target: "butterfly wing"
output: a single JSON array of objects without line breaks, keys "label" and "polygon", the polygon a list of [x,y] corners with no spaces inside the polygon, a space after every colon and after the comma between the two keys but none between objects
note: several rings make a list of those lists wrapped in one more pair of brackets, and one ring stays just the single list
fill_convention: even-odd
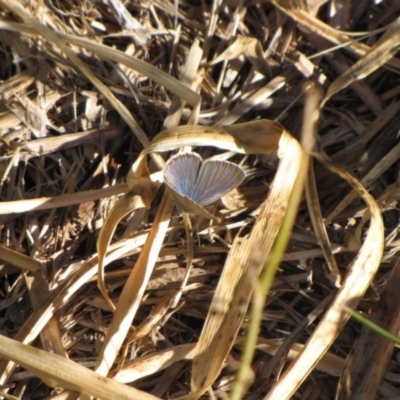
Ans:
[{"label": "butterfly wing", "polygon": [[190,197],[194,202],[202,206],[206,206],[221,198],[224,195],[242,183],[246,175],[243,169],[237,165],[228,161],[220,160],[214,160],[210,159],[205,161],[204,161],[200,169],[195,186]]},{"label": "butterfly wing", "polygon": [[164,182],[173,190],[183,196],[186,196],[192,198],[193,191],[196,185],[198,174],[202,165],[202,159],[197,153],[178,153],[170,158],[165,165],[164,170]]},{"label": "butterfly wing", "polygon": [[168,187],[175,202],[179,209],[188,213],[204,217],[209,219],[216,218],[208,212],[202,207],[194,202],[191,197],[196,186],[198,175],[202,165],[202,159],[197,153],[178,153],[169,159],[165,165],[164,170],[164,181]]}]

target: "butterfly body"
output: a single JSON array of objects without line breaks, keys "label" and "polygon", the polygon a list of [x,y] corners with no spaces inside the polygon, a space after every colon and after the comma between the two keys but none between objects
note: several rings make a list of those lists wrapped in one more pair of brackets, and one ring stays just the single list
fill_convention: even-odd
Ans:
[{"label": "butterfly body", "polygon": [[203,161],[201,157],[196,153],[189,152],[187,153],[179,153],[171,157],[167,162],[164,168],[164,180],[171,192],[174,199],[181,210],[208,218],[213,218],[212,214],[205,210],[204,207],[211,204],[236,187],[245,179],[245,173],[243,169],[235,164],[228,161],[210,159]]}]

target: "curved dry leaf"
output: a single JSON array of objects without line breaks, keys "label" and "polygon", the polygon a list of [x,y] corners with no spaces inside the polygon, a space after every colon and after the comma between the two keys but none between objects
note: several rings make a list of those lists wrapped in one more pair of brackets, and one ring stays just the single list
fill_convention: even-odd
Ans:
[{"label": "curved dry leaf", "polygon": [[143,180],[128,192],[120,199],[118,201],[107,216],[106,220],[99,234],[97,241],[97,250],[99,259],[98,272],[98,286],[103,296],[112,310],[116,310],[106,290],[104,279],[104,259],[113,234],[114,234],[116,227],[123,217],[140,208],[150,208],[151,204],[159,185],[154,183],[149,180]]},{"label": "curved dry leaf", "polygon": [[[273,153],[277,152],[279,140],[284,129],[280,124],[274,121],[262,119],[261,120],[219,127],[210,127],[197,125],[187,126],[180,126],[165,130],[156,135],[149,146],[142,152],[146,154],[153,152],[163,152],[173,150],[185,146],[211,146],[244,154],[254,154]],[[135,163],[130,172],[134,176],[141,176],[131,171],[137,169],[138,163]]]},{"label": "curved dry leaf", "polygon": [[[162,200],[155,218],[147,241],[122,291],[119,302],[109,327],[96,363],[96,370],[105,376],[114,362],[126,336],[142,300],[143,295],[153,270],[167,231],[173,210],[173,203],[167,194]],[[147,165],[146,151],[142,151],[132,170],[134,175],[128,174],[128,184],[133,192],[143,197],[142,201],[149,206],[159,185],[152,182]],[[201,59],[201,51],[196,40],[191,49],[184,73],[183,80],[188,86],[195,75],[193,68],[196,72]],[[166,123],[174,124],[183,108],[183,103],[179,100],[173,102],[173,106],[180,104],[179,111],[167,119]],[[190,118],[197,119],[200,104],[199,100]],[[161,170],[164,162],[159,155],[153,155],[159,160],[157,164]],[[138,188],[142,189],[143,193],[137,193]],[[179,85],[187,87],[184,83]],[[198,99],[202,98],[196,94]]]},{"label": "curved dry leaf", "polygon": [[98,356],[96,367],[96,372],[106,375],[115,361],[116,356],[124,340],[141,301],[154,267],[160,249],[166,235],[173,209],[173,203],[165,195],[162,200],[157,214],[147,240],[125,285],[121,294],[119,302],[110,325],[109,325],[106,338]]},{"label": "curved dry leaf", "polygon": [[[127,179],[132,191],[140,196],[141,193],[136,192],[141,185],[142,190],[148,185],[152,185],[149,174],[146,155],[152,152],[165,151],[189,145],[204,146],[212,146],[244,153],[253,153],[274,152],[277,148],[277,144],[283,130],[280,124],[266,120],[260,120],[221,128],[194,126],[184,126],[168,129],[162,132],[155,137],[150,145],[143,150],[129,172]],[[152,251],[152,247],[163,241],[172,211],[172,204],[167,197],[164,197],[148,240],[142,251],[133,271],[125,285],[120,298],[120,302],[108,331],[107,337],[109,341],[102,349],[99,356],[96,371],[102,374],[107,373],[115,358],[117,352],[122,342],[121,332],[127,331],[139,305],[141,297],[145,290],[151,269],[147,267],[152,264],[157,256],[156,252]],[[100,253],[105,254],[110,238],[110,233],[118,217],[107,228],[107,232],[101,235],[98,241],[99,245],[99,259],[102,257]],[[115,212],[121,217],[125,211],[121,209]],[[157,221],[162,215],[163,221]],[[102,291],[105,291],[104,284],[102,284]],[[137,199],[139,204],[141,200],[145,204],[143,200]]]},{"label": "curved dry leaf", "polygon": [[[386,171],[400,159],[400,144],[396,144],[380,161],[376,163],[374,167],[361,179],[362,184],[367,188],[370,188],[373,183]],[[357,198],[358,194],[354,189],[348,193],[332,211],[325,219],[325,223],[328,224],[338,215],[350,204]]]},{"label": "curved dry leaf", "polygon": [[254,154],[275,153],[278,148],[278,143],[284,129],[279,123],[268,120],[255,121],[220,127],[207,127],[198,125],[184,126],[180,126],[162,131],[154,137],[151,143],[141,152],[136,161],[132,166],[127,176],[127,182],[130,187],[134,187],[143,178],[149,179],[149,171],[147,165],[147,154],[154,152],[164,152],[174,150],[186,146],[211,146],[244,154]]},{"label": "curved dry leaf", "polygon": [[291,192],[299,170],[302,150],[299,143],[287,132],[283,131],[279,145],[279,155],[281,159],[269,196],[262,207],[258,218],[249,237],[245,239],[237,237],[228,256],[198,343],[192,369],[192,391],[198,394],[202,393],[214,382],[221,370],[224,362],[233,345],[250,301],[254,287],[257,283],[257,278],[266,261],[282,223]]},{"label": "curved dry leaf", "polygon": [[304,351],[288,368],[279,382],[269,392],[265,399],[285,399],[291,397],[310,373],[316,364],[327,351],[349,318],[349,314],[343,311],[342,305],[346,304],[350,308],[355,309],[371,282],[381,262],[384,240],[384,230],[382,216],[378,205],[374,199],[356,178],[349,172],[337,166],[325,155],[321,153],[313,153],[313,156],[327,168],[337,174],[351,185],[357,191],[367,204],[371,213],[371,221],[366,238],[358,254],[350,266],[342,286],[338,292],[333,303],[323,317],[320,323],[306,344]]}]

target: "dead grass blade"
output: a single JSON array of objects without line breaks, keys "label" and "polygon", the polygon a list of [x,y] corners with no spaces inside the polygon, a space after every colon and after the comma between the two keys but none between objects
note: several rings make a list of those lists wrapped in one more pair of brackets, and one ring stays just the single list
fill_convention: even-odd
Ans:
[{"label": "dead grass blade", "polygon": [[323,253],[329,273],[329,279],[335,287],[340,287],[341,283],[341,277],[328,236],[325,223],[324,222],[320,205],[318,198],[318,192],[317,190],[313,163],[310,163],[309,170],[309,174],[305,190],[306,197],[311,219],[316,237]]},{"label": "dead grass blade", "polygon": [[97,250],[99,259],[98,272],[98,285],[101,292],[108,304],[111,310],[115,311],[115,307],[108,295],[104,280],[104,260],[113,235],[115,231],[116,227],[123,217],[141,208],[149,209],[152,201],[159,186],[149,181],[142,184],[143,185],[138,184],[121,198],[118,201],[108,215],[106,220],[99,234],[97,241]]},{"label": "dead grass blade", "polygon": [[[263,120],[256,123],[249,123],[218,129],[219,128],[193,127],[189,126],[166,130],[155,137],[152,144],[142,152],[137,161],[133,166],[128,177],[128,181],[134,192],[140,197],[141,193],[136,192],[138,187],[146,189],[154,187],[150,179],[145,155],[152,151],[164,151],[179,147],[191,145],[211,145],[241,152],[258,153],[275,147],[278,134],[283,129],[279,124]],[[170,202],[165,196],[159,209],[158,218],[154,224],[147,243],[143,250],[131,275],[126,283],[107,335],[97,366],[97,371],[103,374],[107,372],[117,352],[120,347],[137,309],[151,273],[151,266],[155,262],[158,252],[154,250],[161,246],[172,210]],[[124,207],[118,206],[117,217],[110,218],[110,223],[105,226],[99,237],[98,243],[100,264],[116,225],[122,216],[132,210],[131,204],[149,204],[154,195],[154,191],[150,190],[149,198],[145,201],[137,200],[129,204],[129,211],[125,204],[127,200],[123,200]],[[243,129],[248,132],[247,136],[242,136]],[[104,286],[101,282],[100,287],[105,291]],[[107,350],[110,346],[114,351]],[[103,277],[101,271],[98,276]]]},{"label": "dead grass blade", "polygon": [[197,398],[215,381],[232,346],[242,322],[260,271],[267,261],[271,249],[282,223],[292,188],[298,173],[301,148],[298,142],[290,136],[287,132],[283,131],[278,151],[281,161],[270,193],[261,210],[255,225],[249,238],[237,238],[234,243],[227,259],[198,343],[192,369],[192,384],[193,398]]},{"label": "dead grass blade", "polygon": [[0,260],[1,260],[23,270],[34,272],[38,272],[42,269],[42,265],[39,261],[18,252],[9,248],[4,246],[5,245],[0,244]]},{"label": "dead grass blade", "polygon": [[107,335],[99,355],[96,367],[96,371],[102,375],[107,375],[124,340],[138,308],[155,264],[169,224],[173,209],[173,203],[165,196],[161,203],[152,229],[133,270],[126,282],[112,320],[107,332]]},{"label": "dead grass blade", "polygon": [[[201,98],[198,93],[195,92],[190,88],[184,85],[178,80],[161,70],[141,60],[135,58],[117,50],[101,44],[76,36],[60,32],[52,32],[58,36],[57,43],[61,40],[65,43],[73,44],[94,52],[100,56],[125,65],[130,68],[134,69],[163,86],[195,108],[194,111],[198,109]],[[0,21],[0,29],[8,30],[28,34],[35,34],[35,30],[26,25],[17,23]]]},{"label": "dead grass blade", "polygon": [[55,32],[44,25],[41,22],[26,11],[19,2],[15,0],[11,0],[7,2],[0,0],[0,4],[4,7],[14,12],[30,26],[33,26],[35,30],[39,33],[51,43],[56,43],[69,59],[98,89],[117,111],[135,133],[144,146],[148,143],[148,139],[131,114],[126,107],[114,95],[106,85],[95,76],[92,72],[76,54],[71,49],[68,44],[61,40],[59,38]]},{"label": "dead grass blade", "polygon": [[[372,400],[376,398],[383,381],[384,375],[388,367],[395,343],[390,341],[374,332],[365,325],[360,334],[356,340],[348,357],[339,382],[337,394],[337,398],[350,399],[359,399]],[[400,262],[398,260],[389,277],[388,284],[383,292],[379,303],[375,305],[373,312],[372,322],[396,336],[398,335],[400,324],[400,314],[399,310],[400,298],[399,286],[400,282]],[[395,312],[388,314],[386,310],[396,308]]]},{"label": "dead grass blade", "polygon": [[[32,343],[43,330],[49,320],[53,317],[55,312],[68,302],[68,300],[78,292],[85,284],[91,280],[98,270],[98,257],[96,255],[75,267],[70,269],[70,275],[57,290],[52,292],[27,320],[14,339],[19,342],[26,344]],[[113,244],[110,248],[104,262],[106,264],[124,256],[131,251],[143,245],[147,237],[147,233],[136,238]],[[0,382],[4,382],[11,374],[15,366],[13,362],[6,358],[0,359]]]},{"label": "dead grass blade", "polygon": [[[154,354],[144,356],[139,359],[131,361],[125,364],[113,377],[117,381],[123,383],[131,383],[137,381],[155,373],[160,372],[176,362],[184,360],[192,361],[196,353],[195,348],[196,344],[187,344],[174,347],[170,349],[160,351]],[[345,360],[336,355],[331,353],[326,353],[317,365],[316,369],[327,373],[333,376],[340,376],[344,366]],[[257,345],[257,349],[268,354],[273,355],[277,355],[282,347],[281,343],[276,341],[262,338],[258,338]],[[299,343],[292,343],[287,355],[289,360],[295,360],[304,348],[304,345]],[[235,346],[239,346],[244,343],[244,338],[238,337],[235,342]]]},{"label": "dead grass blade", "polygon": [[101,399],[110,400],[118,399],[133,400],[157,400],[158,398],[145,392],[121,384],[115,380],[103,377],[80,365],[63,357],[25,345],[0,334],[0,353],[2,357],[12,360],[33,373],[44,381],[49,383],[50,379],[54,381],[58,387],[63,387],[69,390],[76,391]]},{"label": "dead grass blade", "polygon": [[323,104],[331,98],[336,93],[350,85],[354,81],[363,79],[383,65],[395,55],[400,45],[400,17],[391,24],[386,32],[366,54],[331,84],[324,99]]},{"label": "dead grass blade", "polygon": [[257,38],[245,37],[239,34],[235,39],[233,43],[222,53],[217,57],[212,60],[209,64],[211,66],[223,61],[227,61],[236,58],[241,55],[245,55],[254,66],[255,66],[256,70],[268,75],[268,68],[265,62],[262,47],[260,42]]},{"label": "dead grass blade", "polygon": [[383,251],[383,220],[378,204],[359,181],[350,173],[331,162],[327,156],[320,153],[313,153],[313,156],[327,168],[337,174],[354,188],[368,205],[371,213],[371,222],[366,238],[357,256],[351,264],[342,286],[338,292],[332,305],[325,314],[317,328],[313,333],[307,343],[305,349],[296,361],[291,364],[280,380],[269,392],[265,399],[287,399],[291,397],[313,368],[318,361],[331,345],[348,319],[350,315],[342,310],[342,303],[352,308],[356,308],[360,300],[370,284],[380,264]]},{"label": "dead grass blade", "polygon": [[162,152],[174,150],[182,146],[211,146],[244,154],[255,154],[274,153],[277,151],[279,139],[283,129],[279,123],[267,120],[254,121],[219,127],[208,127],[195,125],[191,126],[179,126],[175,128],[165,130],[156,135],[152,142],[144,151],[133,165],[128,175],[128,181],[137,179],[146,174],[147,169],[144,166],[142,158],[149,153],[154,152]]},{"label": "dead grass blade", "polygon": [[[384,291],[397,286],[396,262],[400,247],[399,202],[400,59],[393,54],[398,47],[399,1],[363,2],[286,0],[236,1],[113,0],[96,2],[83,0],[43,1],[0,0],[0,263],[0,335],[31,346],[33,354],[2,340],[0,344],[0,398],[99,398],[98,374],[81,375],[78,364],[160,398],[177,398],[198,389],[184,398],[197,399],[204,390],[213,398],[260,400],[269,393],[272,399],[311,398],[330,400],[349,355],[337,396],[399,398],[397,350],[361,330],[357,321],[347,319],[347,304],[372,313],[370,317],[395,332],[398,324],[397,297]],[[231,159],[246,171],[246,181],[208,210],[212,219],[191,218],[194,233],[185,231],[183,217],[162,187],[164,158],[193,146],[202,158]],[[302,115],[306,79],[330,88],[329,106]],[[292,137],[314,132],[317,112],[324,112],[318,124],[319,145],[331,158],[316,153],[304,196],[304,183],[313,140],[301,149]],[[381,223],[378,210],[364,190],[379,200],[385,226],[385,252],[379,269],[366,293],[381,253]],[[64,369],[60,380],[44,365],[57,360],[34,351],[38,346],[49,354],[62,356]],[[354,173],[365,189],[348,187],[346,167]],[[103,395],[118,399],[120,387]],[[299,163],[301,171],[295,179],[291,174]],[[377,368],[365,360],[380,359]],[[381,380],[390,353],[390,367]],[[100,381],[106,391],[108,379]]]},{"label": "dead grass blade", "polygon": [[79,204],[87,201],[91,201],[109,197],[124,193],[129,189],[127,184],[122,184],[95,190],[83,191],[78,193],[68,194],[58,196],[32,199],[26,200],[18,200],[7,202],[1,202],[0,216],[10,215],[28,212],[34,210],[43,210],[54,209],[67,206]]},{"label": "dead grass blade", "polygon": [[[167,194],[162,200],[147,241],[125,285],[103,344],[96,362],[96,371],[104,375],[108,373],[124,341],[141,302],[166,234],[173,211],[173,204]],[[150,206],[158,186],[152,182],[148,172],[147,159],[143,156],[144,150],[131,170],[138,179],[127,180],[135,197],[134,204],[127,200],[117,205],[113,211],[115,215],[105,231],[104,236],[100,235],[98,240],[99,258],[101,263],[116,225],[123,215],[132,210],[132,206],[143,205]],[[187,85],[191,84],[190,79],[194,78],[195,74],[193,70],[197,71],[200,60],[198,44],[194,42],[188,63],[187,73],[184,78]],[[178,120],[183,107],[181,102],[177,111],[174,107],[171,111],[176,114],[169,118],[169,123],[173,124]],[[102,271],[99,273],[99,280],[101,289],[104,293],[108,303],[113,308],[111,301],[106,293]],[[192,119],[197,120],[196,111]],[[179,142],[175,144],[181,146]]]},{"label": "dead grass blade", "polygon": [[[400,159],[400,144],[398,144],[393,148],[391,149],[387,155],[383,158],[361,179],[361,183],[367,188],[368,188],[386,171]],[[325,220],[325,224],[329,223],[338,215],[350,204],[358,197],[357,191],[353,189],[346,195]]]},{"label": "dead grass blade", "polygon": [[255,92],[250,94],[249,96],[245,95],[243,97],[245,101],[237,106],[228,114],[218,121],[218,125],[229,125],[234,123],[255,107],[260,103],[268,98],[272,96],[273,93],[284,87],[287,82],[287,78],[284,76],[276,76],[269,82],[260,89]]},{"label": "dead grass blade", "polygon": [[251,369],[251,363],[253,359],[257,335],[262,322],[263,309],[267,298],[273,286],[274,278],[281,262],[284,253],[288,245],[290,236],[294,226],[306,184],[310,160],[310,150],[314,147],[317,129],[316,128],[317,122],[319,118],[319,107],[322,96],[322,91],[320,87],[306,82],[304,86],[305,100],[301,142],[302,146],[302,151],[298,151],[296,163],[298,170],[291,173],[296,173],[296,177],[293,182],[287,202],[284,216],[277,235],[260,278],[258,287],[255,287],[251,311],[249,328],[243,353],[243,360],[238,371],[236,380],[231,393],[231,400],[239,400],[244,397],[250,383]]},{"label": "dead grass blade", "polygon": [[[288,6],[287,2],[283,0],[272,0],[272,3],[285,13],[295,20],[299,27],[307,33],[311,32],[319,36],[323,39],[331,42],[346,48],[350,51],[359,56],[364,56],[370,52],[371,48],[365,44],[351,38],[348,33],[335,29],[309,13],[306,10],[295,7]],[[400,60],[395,58],[390,60],[390,58],[386,60],[388,65],[398,70],[400,69]]]}]

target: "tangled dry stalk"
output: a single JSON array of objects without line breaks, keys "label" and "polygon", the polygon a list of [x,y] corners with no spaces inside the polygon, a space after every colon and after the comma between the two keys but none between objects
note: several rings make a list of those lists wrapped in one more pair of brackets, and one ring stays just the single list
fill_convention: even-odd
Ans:
[{"label": "tangled dry stalk", "polygon": [[[37,399],[195,399],[199,398],[264,399],[391,399],[400,397],[397,352],[393,344],[351,319],[345,305],[358,310],[396,336],[399,332],[399,265],[397,261],[400,146],[398,142],[400,60],[395,57],[400,43],[400,5],[394,0],[380,2],[329,0],[320,2],[272,0],[268,1],[71,1],[0,0],[0,188],[1,192],[0,293],[0,398]],[[247,170],[246,182],[208,210],[220,219],[193,218],[193,248],[181,216],[161,184],[164,161],[175,149],[192,147],[204,157],[219,156],[240,164]],[[187,284],[182,286],[188,259],[193,267]]]}]

